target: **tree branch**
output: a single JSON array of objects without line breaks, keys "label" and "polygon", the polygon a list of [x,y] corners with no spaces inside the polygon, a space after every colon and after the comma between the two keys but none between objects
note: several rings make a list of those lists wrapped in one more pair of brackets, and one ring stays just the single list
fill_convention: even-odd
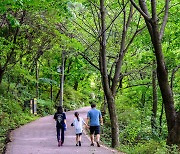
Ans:
[{"label": "tree branch", "polygon": [[76,24],[82,29],[89,34],[95,38],[97,37],[91,33],[87,30],[74,20],[72,21]]},{"label": "tree branch", "polygon": [[110,26],[106,26],[108,27],[102,32],[101,32],[100,36],[99,34],[98,36],[94,42],[83,51],[86,52],[90,47],[94,45],[99,38],[109,29],[114,22],[119,16],[122,12],[123,10],[126,6],[129,1],[125,4],[124,8],[117,14],[117,15],[111,22],[109,25]]},{"label": "tree branch", "polygon": [[97,31],[99,34],[99,31],[96,20],[94,12],[92,7],[90,3],[91,12],[93,16],[93,20]]},{"label": "tree branch", "polygon": [[164,33],[165,28],[168,18],[169,2],[169,0],[166,0],[165,6],[165,10],[162,26],[161,24],[160,35],[160,39],[161,41]]},{"label": "tree branch", "polygon": [[100,71],[100,68],[93,63],[86,55],[80,52],[78,52],[88,63],[89,61],[89,65],[90,64],[98,70]]},{"label": "tree branch", "polygon": [[157,20],[156,7],[156,0],[151,0],[151,9],[153,22],[156,22]]},{"label": "tree branch", "polygon": [[132,4],[140,13],[149,23],[151,19],[141,8],[138,7],[134,1],[135,0],[130,0]]},{"label": "tree branch", "polygon": [[179,65],[172,70],[171,79],[171,90],[173,90],[173,82],[175,74],[178,70],[179,68],[180,70],[180,65]]},{"label": "tree branch", "polygon": [[143,84],[137,84],[128,86],[123,88],[124,89],[125,89],[138,86],[147,86],[151,85],[150,81],[149,83],[143,83],[145,84],[141,83]]}]

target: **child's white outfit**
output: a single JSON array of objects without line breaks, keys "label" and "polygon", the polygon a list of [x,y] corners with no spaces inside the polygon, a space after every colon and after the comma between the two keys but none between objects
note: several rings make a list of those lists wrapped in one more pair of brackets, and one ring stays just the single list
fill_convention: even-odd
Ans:
[{"label": "child's white outfit", "polygon": [[75,133],[77,134],[81,134],[83,130],[83,124],[85,124],[84,120],[82,119],[84,118],[79,117],[79,122],[77,118],[74,118],[73,126],[75,127]]}]

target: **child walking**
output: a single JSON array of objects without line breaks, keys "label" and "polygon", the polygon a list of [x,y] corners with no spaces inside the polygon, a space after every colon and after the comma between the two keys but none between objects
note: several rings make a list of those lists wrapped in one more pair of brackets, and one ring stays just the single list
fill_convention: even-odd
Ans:
[{"label": "child walking", "polygon": [[83,119],[83,118],[80,117],[78,112],[75,112],[74,115],[75,115],[74,122],[70,125],[75,127],[76,139],[76,146],[79,146],[77,145],[81,146],[81,137],[83,129],[83,125],[84,123],[87,127],[87,125]]},{"label": "child walking", "polygon": [[54,118],[56,121],[56,125],[57,137],[58,145],[59,147],[63,145],[64,141],[64,132],[67,127],[66,122],[66,116],[64,112],[63,111],[62,105],[61,107],[60,105],[57,109],[57,111],[54,116]]}]

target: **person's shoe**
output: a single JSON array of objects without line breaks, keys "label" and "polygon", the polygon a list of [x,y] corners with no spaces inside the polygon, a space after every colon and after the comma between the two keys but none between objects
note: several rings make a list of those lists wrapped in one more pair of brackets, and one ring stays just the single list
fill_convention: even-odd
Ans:
[{"label": "person's shoe", "polygon": [[58,142],[58,147],[62,146],[61,145],[61,141]]},{"label": "person's shoe", "polygon": [[60,145],[63,146],[63,142],[61,140]]},{"label": "person's shoe", "polygon": [[81,141],[79,141],[79,146],[81,146]]},{"label": "person's shoe", "polygon": [[78,144],[75,145],[78,146]]},{"label": "person's shoe", "polygon": [[90,146],[94,146],[94,143],[91,143]]},{"label": "person's shoe", "polygon": [[98,141],[97,143],[97,147],[100,147],[100,145]]}]

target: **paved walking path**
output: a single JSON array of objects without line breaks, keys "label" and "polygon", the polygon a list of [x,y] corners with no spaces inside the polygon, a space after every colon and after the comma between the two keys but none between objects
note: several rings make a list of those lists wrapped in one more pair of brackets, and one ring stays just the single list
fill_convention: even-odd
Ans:
[{"label": "paved walking path", "polygon": [[[83,154],[108,154],[117,153],[117,152],[107,148],[103,146],[99,147],[96,146],[92,147],[90,145],[90,141],[86,135],[84,133],[82,136],[82,146],[80,147],[76,147],[75,144],[75,133],[74,128],[70,126],[74,118],[74,111],[71,111],[66,113],[67,119],[67,131],[65,131],[65,141],[62,147],[58,147],[57,145],[56,136],[55,121],[53,120],[53,116],[47,116],[39,119],[23,126],[11,132],[11,138],[12,142],[11,142],[7,145],[7,149],[6,154],[76,154],[74,153]],[[80,114],[81,117],[86,118],[87,111],[91,108],[89,107],[85,107],[78,110],[77,110]]]}]

